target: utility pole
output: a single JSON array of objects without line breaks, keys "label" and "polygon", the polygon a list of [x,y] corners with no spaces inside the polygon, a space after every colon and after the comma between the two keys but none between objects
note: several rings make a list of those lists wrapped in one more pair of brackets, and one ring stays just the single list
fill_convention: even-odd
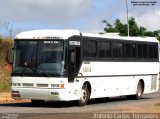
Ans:
[{"label": "utility pole", "polygon": [[129,38],[129,25],[128,12],[128,0],[126,0],[126,7],[127,19],[127,24],[128,36]]}]

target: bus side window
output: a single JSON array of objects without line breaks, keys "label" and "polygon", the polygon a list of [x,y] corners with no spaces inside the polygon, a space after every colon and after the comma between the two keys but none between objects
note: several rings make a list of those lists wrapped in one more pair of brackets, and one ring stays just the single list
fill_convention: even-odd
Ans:
[{"label": "bus side window", "polygon": [[143,45],[141,44],[137,44],[137,58],[142,59],[143,57]]},{"label": "bus side window", "polygon": [[95,40],[91,40],[85,39],[83,43],[84,44],[84,48],[83,53],[84,51],[84,57],[87,58],[96,58],[97,54],[97,42]]},{"label": "bus side window", "polygon": [[124,47],[123,43],[114,42],[113,44],[112,42],[112,51],[113,55],[112,53],[113,57],[114,58],[123,58],[124,56],[124,48],[122,47]]},{"label": "bus side window", "polygon": [[136,44],[133,43],[132,46],[132,58],[136,58]]},{"label": "bus side window", "polygon": [[153,45],[149,45],[149,59],[153,59],[154,57],[153,49]]},{"label": "bus side window", "polygon": [[148,52],[148,45],[147,44],[143,44],[143,59],[147,59],[148,58],[147,54]]},{"label": "bus side window", "polygon": [[126,43],[125,46],[125,54],[126,58],[132,58],[132,44],[130,43]]},{"label": "bus side window", "polygon": [[98,44],[98,54],[99,58],[110,58],[111,56],[111,47],[110,42],[103,41],[99,41]]},{"label": "bus side window", "polygon": [[158,59],[158,45],[153,45],[153,49],[154,59]]}]

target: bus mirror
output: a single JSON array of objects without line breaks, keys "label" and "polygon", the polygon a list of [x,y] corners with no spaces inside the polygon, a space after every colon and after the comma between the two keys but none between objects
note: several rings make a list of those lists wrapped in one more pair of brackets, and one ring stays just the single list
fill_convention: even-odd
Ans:
[{"label": "bus mirror", "polygon": [[69,82],[73,82],[75,77],[74,70],[74,66],[69,66],[68,71],[68,76]]},{"label": "bus mirror", "polygon": [[69,82],[73,82],[74,80],[74,75],[72,74],[68,74],[68,78]]}]

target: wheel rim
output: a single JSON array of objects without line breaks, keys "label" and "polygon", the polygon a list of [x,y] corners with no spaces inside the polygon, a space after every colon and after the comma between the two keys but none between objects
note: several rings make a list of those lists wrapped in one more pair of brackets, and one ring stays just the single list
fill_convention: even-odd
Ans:
[{"label": "wheel rim", "polygon": [[85,102],[87,99],[87,91],[84,89],[81,90],[81,94],[80,98],[81,102]]},{"label": "wheel rim", "polygon": [[137,95],[140,97],[142,94],[142,88],[140,84],[139,83],[137,91]]}]

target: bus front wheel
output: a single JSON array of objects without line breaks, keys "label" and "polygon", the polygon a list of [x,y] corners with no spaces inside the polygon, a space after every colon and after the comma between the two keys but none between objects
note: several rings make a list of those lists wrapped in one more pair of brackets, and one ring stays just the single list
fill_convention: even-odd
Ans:
[{"label": "bus front wheel", "polygon": [[87,84],[84,84],[82,87],[80,94],[80,99],[78,101],[78,105],[81,106],[85,106],[87,103],[89,99],[90,95],[90,91],[88,89]]}]

